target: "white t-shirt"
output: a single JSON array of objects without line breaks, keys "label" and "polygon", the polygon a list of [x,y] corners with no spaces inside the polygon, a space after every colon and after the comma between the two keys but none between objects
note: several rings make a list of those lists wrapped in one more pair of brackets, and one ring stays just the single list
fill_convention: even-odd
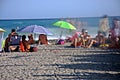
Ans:
[{"label": "white t-shirt", "polygon": [[119,28],[115,28],[114,30],[115,34],[115,36],[119,36],[120,34],[120,29]]}]

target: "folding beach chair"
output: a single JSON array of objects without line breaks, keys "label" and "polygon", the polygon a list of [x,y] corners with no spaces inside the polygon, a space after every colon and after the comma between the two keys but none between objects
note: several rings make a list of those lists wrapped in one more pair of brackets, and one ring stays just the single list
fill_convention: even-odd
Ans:
[{"label": "folding beach chair", "polygon": [[10,41],[10,45],[20,45],[20,42],[21,36],[17,35],[13,35],[12,37],[11,35]]},{"label": "folding beach chair", "polygon": [[[9,46],[14,46],[19,48],[21,37],[20,35],[15,35],[11,36],[9,44]],[[9,47],[9,49],[11,53],[11,49]]]}]

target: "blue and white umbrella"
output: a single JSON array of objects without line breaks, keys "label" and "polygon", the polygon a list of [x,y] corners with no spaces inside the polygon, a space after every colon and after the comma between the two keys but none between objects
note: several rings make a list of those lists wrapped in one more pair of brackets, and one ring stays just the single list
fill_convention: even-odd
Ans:
[{"label": "blue and white umbrella", "polygon": [[48,29],[43,27],[44,26],[33,25],[29,25],[31,26],[27,26],[22,28],[16,31],[19,32],[31,33],[38,34],[42,34],[49,35],[53,35]]}]

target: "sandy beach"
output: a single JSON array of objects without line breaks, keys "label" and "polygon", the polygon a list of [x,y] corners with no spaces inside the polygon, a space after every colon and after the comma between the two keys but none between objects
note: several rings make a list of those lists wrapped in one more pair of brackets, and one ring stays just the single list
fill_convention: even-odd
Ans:
[{"label": "sandy beach", "polygon": [[38,48],[38,52],[32,52],[26,53],[28,52],[18,52],[6,53],[2,53],[0,57],[0,80],[119,80],[120,76],[120,50],[108,50],[96,48],[84,49],[86,48],[69,48],[68,46],[64,45],[39,45]]}]

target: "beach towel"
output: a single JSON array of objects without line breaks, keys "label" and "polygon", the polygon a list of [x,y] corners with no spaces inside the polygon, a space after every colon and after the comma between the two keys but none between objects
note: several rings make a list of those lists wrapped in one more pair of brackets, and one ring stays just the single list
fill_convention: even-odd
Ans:
[{"label": "beach towel", "polygon": [[25,52],[24,46],[22,42],[20,40],[20,50],[23,52]]}]

